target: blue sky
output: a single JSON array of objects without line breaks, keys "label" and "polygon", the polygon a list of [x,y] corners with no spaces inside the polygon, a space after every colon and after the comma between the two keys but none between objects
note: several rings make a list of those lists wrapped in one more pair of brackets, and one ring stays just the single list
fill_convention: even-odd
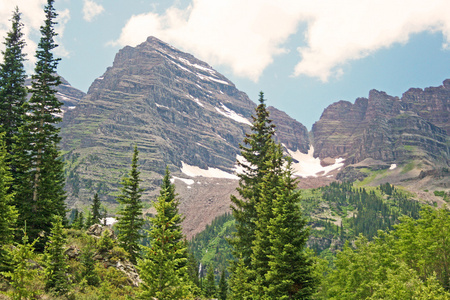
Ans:
[{"label": "blue sky", "polygon": [[[319,119],[323,109],[332,103],[341,100],[353,101],[358,97],[366,97],[371,89],[381,90],[398,97],[410,87],[438,86],[450,75],[450,1],[446,0],[370,0],[366,1],[354,0],[337,1],[333,0],[234,0],[222,1],[204,0],[162,1],[126,0],[56,0],[55,5],[60,15],[57,29],[59,33],[57,55],[62,58],[58,70],[74,87],[86,91],[95,78],[101,76],[112,63],[116,52],[126,45],[134,46],[144,41],[146,37],[152,35],[205,61],[232,81],[255,102],[260,90],[265,92],[267,103],[285,111],[310,129],[313,123]],[[43,18],[42,10],[45,0],[0,0],[0,33],[2,37],[10,26],[8,20],[15,5],[19,6],[25,27],[29,63],[28,68],[32,70],[34,52]]]}]

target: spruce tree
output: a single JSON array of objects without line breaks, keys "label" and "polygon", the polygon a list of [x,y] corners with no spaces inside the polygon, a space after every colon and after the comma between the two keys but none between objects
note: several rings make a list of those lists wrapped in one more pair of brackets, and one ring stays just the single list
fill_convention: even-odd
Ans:
[{"label": "spruce tree", "polygon": [[12,177],[9,171],[9,168],[6,164],[6,158],[7,154],[5,144],[3,140],[5,133],[0,133],[0,242],[0,272],[3,272],[7,270],[11,270],[11,259],[6,248],[8,244],[12,244],[14,231],[18,214],[16,209],[13,204],[13,199],[14,195],[11,191],[11,187]]},{"label": "spruce tree", "polygon": [[91,209],[92,214],[91,215],[91,224],[100,224],[101,215],[100,210],[100,205],[101,207],[100,200],[98,194],[99,193],[95,193],[92,204]]},{"label": "spruce tree", "polygon": [[22,126],[25,113],[25,108],[27,92],[25,85],[26,74],[24,66],[25,56],[23,52],[25,45],[22,32],[23,26],[21,22],[21,15],[17,6],[13,13],[11,31],[8,32],[4,43],[6,50],[2,51],[3,57],[3,61],[0,65],[0,132],[4,131],[6,135],[4,138],[7,152],[11,155],[14,142],[14,138],[18,133],[18,128]]},{"label": "spruce tree", "polygon": [[45,264],[46,286],[46,290],[54,292],[59,295],[63,295],[67,293],[69,289],[69,283],[66,275],[68,268],[68,264],[64,252],[64,247],[67,242],[63,228],[62,219],[60,216],[55,216],[55,220],[52,224],[51,234],[46,245],[45,254]]},{"label": "spruce tree", "polygon": [[[269,118],[269,114],[266,108],[264,95],[261,91],[259,99],[260,104],[256,107],[256,117],[252,115],[253,123],[251,128],[252,133],[245,136],[244,145],[240,145],[243,161],[238,161],[238,165],[242,168],[243,172],[239,175],[239,187],[237,188],[240,198],[231,195],[232,207],[232,213],[236,221],[236,233],[230,242],[233,247],[233,253],[235,257],[242,257],[243,261],[246,266],[250,266],[251,249],[255,236],[255,223],[257,215],[256,206],[260,200],[260,182],[267,170],[266,161],[269,159],[268,152],[273,143],[272,138],[274,134],[274,126]],[[236,262],[231,266],[236,268]]]},{"label": "spruce tree", "polygon": [[214,268],[210,265],[208,269],[206,279],[204,282],[203,286],[204,292],[204,296],[210,299],[211,298],[215,298],[216,296],[217,290],[215,282]]},{"label": "spruce tree", "polygon": [[178,211],[178,200],[175,198],[174,187],[170,182],[170,174],[167,168],[160,195],[154,205],[157,214],[150,220],[152,225],[149,232],[151,247],[145,247],[145,254],[143,259],[138,262],[138,267],[140,271],[140,276],[142,280],[142,298],[149,298],[153,297],[159,299],[182,299],[190,294],[189,290],[192,286],[187,272],[186,259],[187,249],[180,226],[182,218],[179,213],[173,214],[174,211]]},{"label": "spruce tree", "polygon": [[[41,37],[36,54],[37,61],[32,79],[31,97],[25,117],[25,124],[19,128],[19,132],[14,150],[14,160],[17,165],[17,173],[15,177],[16,202],[19,213],[19,225],[23,226],[27,219],[29,236],[33,239],[38,236],[41,232],[48,233],[51,227],[51,221],[54,215],[62,217],[64,224],[66,211],[65,202],[63,163],[59,154],[58,143],[60,141],[59,128],[55,125],[62,120],[60,116],[62,103],[56,97],[56,88],[61,82],[56,70],[59,59],[54,58],[52,51],[57,46],[54,39],[57,34],[54,30],[55,20],[57,15],[53,6],[53,0],[48,0],[44,10],[46,18],[44,25],[40,27]],[[41,247],[45,239],[41,239],[37,247]]]},{"label": "spruce tree", "polygon": [[257,116],[253,118],[252,134],[248,135],[244,141],[248,147],[241,146],[241,153],[247,162],[240,162],[244,172],[240,176],[240,181],[238,191],[241,199],[232,196],[232,211],[236,221],[236,234],[230,241],[237,259],[231,266],[230,290],[234,299],[306,299],[311,297],[314,284],[311,273],[311,264],[304,253],[308,232],[305,221],[302,217],[299,208],[300,195],[296,191],[296,181],[292,179],[292,173],[290,169],[290,160],[284,156],[281,146],[273,141],[274,127],[268,117],[268,113],[264,104],[263,94],[260,93],[260,105],[256,108]]},{"label": "spruce tree", "polygon": [[220,300],[225,300],[227,299],[228,291],[228,286],[225,273],[225,269],[223,269],[220,277],[218,289],[218,295]]},{"label": "spruce tree", "polygon": [[[14,195],[11,191],[10,187],[12,182],[12,177],[6,162],[7,153],[4,140],[5,133],[0,133],[0,240],[3,245],[10,244],[13,240],[13,235],[17,218],[17,211],[13,204],[13,199]],[[1,257],[1,251],[0,254]],[[0,261],[1,264],[1,258]]]},{"label": "spruce tree", "polygon": [[142,217],[142,210],[143,206],[140,198],[143,191],[140,187],[140,181],[138,167],[138,154],[137,145],[134,148],[130,174],[122,179],[122,183],[121,193],[117,199],[117,200],[122,206],[121,210],[117,213],[119,215],[117,224],[118,234],[118,240],[121,246],[129,255],[132,262],[136,263],[140,250],[140,246],[139,241],[143,236],[140,232],[144,224],[144,221]]},{"label": "spruce tree", "polygon": [[299,205],[300,201],[300,193],[296,190],[297,186],[297,182],[293,177],[291,169],[291,160],[289,159],[285,170],[280,178],[280,182],[277,193],[274,197],[272,206],[273,216],[266,225],[267,227],[270,246],[267,256],[269,269],[265,275],[267,282],[264,294],[271,299],[310,299],[315,289],[316,282],[313,277],[312,270],[312,262],[305,251],[307,242],[309,235],[309,228],[306,220],[302,215]]}]

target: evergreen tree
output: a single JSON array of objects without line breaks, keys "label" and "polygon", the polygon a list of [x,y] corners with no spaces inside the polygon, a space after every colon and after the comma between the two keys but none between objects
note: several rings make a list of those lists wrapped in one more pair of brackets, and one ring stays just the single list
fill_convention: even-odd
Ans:
[{"label": "evergreen tree", "polygon": [[310,299],[315,289],[315,282],[312,273],[312,263],[305,251],[307,242],[309,235],[309,228],[306,221],[302,216],[299,205],[300,199],[300,193],[296,190],[297,183],[293,178],[290,167],[291,163],[289,159],[287,169],[283,174],[281,178],[282,182],[278,186],[278,191],[273,200],[272,210],[273,216],[267,225],[270,245],[270,254],[268,254],[268,261],[269,269],[265,276],[267,283],[267,287],[264,294],[271,299]]},{"label": "evergreen tree", "polygon": [[25,114],[25,108],[27,92],[25,85],[26,72],[24,67],[25,55],[23,51],[25,44],[22,31],[23,25],[21,22],[21,15],[17,6],[13,13],[11,31],[8,32],[4,43],[6,50],[2,51],[3,57],[3,61],[0,65],[0,131],[4,131],[6,135],[4,136],[7,153],[12,154],[12,146],[14,142],[14,138],[18,133],[18,128],[23,125],[23,118]]},{"label": "evergreen tree", "polygon": [[122,206],[121,210],[118,213],[119,216],[117,224],[118,234],[118,239],[121,244],[121,246],[129,255],[132,262],[136,263],[140,250],[139,240],[143,237],[140,231],[144,225],[144,221],[142,217],[142,207],[141,196],[143,191],[140,187],[140,181],[138,167],[138,153],[137,146],[135,146],[132,161],[131,170],[128,177],[124,177],[122,180],[122,184],[121,193],[117,199],[117,200]]},{"label": "evergreen tree", "polygon": [[88,211],[87,217],[86,218],[86,222],[84,227],[85,229],[89,229],[93,224],[92,222],[93,220],[91,211]]},{"label": "evergreen tree", "polygon": [[235,257],[239,259],[232,263],[230,285],[233,297],[240,299],[305,299],[310,298],[313,291],[312,270],[311,265],[304,251],[309,232],[299,209],[300,196],[296,191],[296,182],[292,178],[290,160],[284,157],[281,146],[273,141],[274,127],[268,117],[268,113],[264,104],[263,94],[260,93],[260,104],[256,110],[257,114],[252,127],[253,134],[247,136],[244,141],[249,147],[241,146],[241,153],[247,162],[240,162],[244,172],[240,176],[240,181],[238,191],[241,198],[232,197],[233,206],[232,211],[235,217],[237,231],[231,241]]},{"label": "evergreen tree", "polygon": [[223,269],[221,273],[218,290],[218,295],[220,300],[226,300],[227,298],[228,290],[228,286],[225,273],[225,269]]},{"label": "evergreen tree", "polygon": [[95,193],[93,200],[93,203],[91,207],[92,214],[91,219],[91,223],[94,224],[100,224],[101,215],[100,210],[100,205],[101,207],[100,200],[98,194],[99,193]]},{"label": "evergreen tree", "polygon": [[[245,136],[244,145],[240,145],[243,161],[238,160],[238,164],[243,170],[239,176],[239,186],[237,189],[241,199],[231,195],[232,207],[232,213],[236,221],[236,233],[230,242],[233,247],[233,253],[235,257],[242,257],[243,261],[246,266],[250,266],[251,249],[255,236],[255,222],[257,218],[256,206],[260,200],[260,182],[267,170],[266,162],[269,158],[269,150],[273,145],[274,126],[269,118],[269,113],[266,108],[264,95],[261,91],[259,99],[260,104],[256,107],[256,117],[252,115],[253,123],[251,128],[252,133]],[[236,262],[232,264],[232,268],[236,267]]]},{"label": "evergreen tree", "polygon": [[[200,287],[199,272],[199,265],[193,253],[188,249],[187,261],[187,270],[189,278],[197,287]],[[188,245],[186,240],[185,245],[188,248]]]},{"label": "evergreen tree", "polygon": [[[63,163],[59,155],[58,142],[60,141],[59,128],[55,124],[61,121],[61,109],[62,104],[56,97],[56,88],[61,82],[59,77],[56,73],[56,69],[59,59],[54,58],[52,51],[57,46],[53,39],[57,35],[53,28],[56,23],[55,19],[57,15],[53,6],[54,0],[48,0],[44,10],[46,18],[44,24],[40,29],[41,37],[36,54],[37,61],[35,67],[35,73],[32,77],[31,99],[30,99],[24,125],[20,127],[17,141],[13,150],[15,163],[17,167],[17,174],[15,175],[16,205],[19,211],[19,226],[23,226],[26,219],[30,237],[33,239],[43,232],[49,233],[51,226],[51,221],[54,215],[62,217],[65,224],[65,202]],[[41,246],[45,239],[41,239],[37,247]]]},{"label": "evergreen tree", "polygon": [[66,238],[63,229],[62,218],[59,216],[55,216],[55,220],[52,224],[51,234],[47,243],[45,251],[45,263],[46,285],[46,290],[55,292],[60,295],[63,295],[67,293],[69,289],[68,279],[66,275],[68,268],[64,252],[64,247],[66,243]]},{"label": "evergreen tree", "polygon": [[13,268],[11,258],[6,248],[12,243],[14,235],[15,224],[16,224],[18,214],[13,204],[14,193],[12,193],[10,187],[12,179],[8,166],[6,164],[6,158],[7,154],[4,141],[3,142],[4,133],[0,133],[0,242],[0,272],[10,271]]},{"label": "evergreen tree", "polygon": [[[17,211],[13,205],[13,199],[14,195],[11,191],[10,187],[12,182],[12,178],[10,173],[9,168],[6,164],[6,159],[7,153],[4,140],[3,139],[5,133],[0,133],[0,240],[3,246],[12,242],[15,225],[17,218]],[[2,254],[0,251],[0,266],[3,261],[1,258]]]},{"label": "evergreen tree", "polygon": [[206,279],[203,285],[204,292],[204,296],[208,298],[215,298],[217,293],[217,290],[215,282],[214,269],[211,264],[208,269]]},{"label": "evergreen tree", "polygon": [[100,282],[100,278],[95,269],[95,260],[93,259],[94,255],[94,253],[92,250],[92,245],[88,244],[83,250],[81,256],[81,262],[83,267],[81,275],[86,280],[87,284],[93,286],[97,286]]},{"label": "evergreen tree", "polygon": [[162,186],[161,193],[154,205],[157,214],[151,219],[152,226],[149,232],[151,243],[151,247],[145,247],[145,254],[143,259],[138,262],[138,266],[142,282],[142,297],[148,298],[153,297],[159,299],[181,299],[189,295],[192,284],[188,278],[186,262],[187,247],[183,239],[183,235],[180,228],[180,223],[182,218],[180,214],[173,215],[173,211],[178,211],[178,200],[175,199],[174,186],[165,185],[166,177],[171,178],[167,168],[165,178]]},{"label": "evergreen tree", "polygon": [[84,215],[83,211],[78,212],[78,209],[77,212],[76,216],[72,225],[73,228],[76,229],[80,230],[84,228]]}]

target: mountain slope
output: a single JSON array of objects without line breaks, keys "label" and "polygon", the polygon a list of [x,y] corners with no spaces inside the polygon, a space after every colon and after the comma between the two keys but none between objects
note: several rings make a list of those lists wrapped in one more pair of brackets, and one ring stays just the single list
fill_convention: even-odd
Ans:
[{"label": "mountain slope", "polygon": [[[116,55],[113,65],[91,85],[87,94],[76,107],[65,115],[62,127],[62,147],[68,153],[64,156],[68,164],[69,206],[84,204],[98,188],[107,200],[113,202],[116,189],[130,162],[132,148],[135,143],[140,151],[140,161],[146,201],[152,199],[166,164],[177,177],[181,169],[186,173],[210,169],[218,177],[235,178],[233,174],[240,143],[250,130],[251,116],[256,105],[230,81],[207,64],[186,53],[182,52],[151,36],[147,41],[135,47],[125,47]],[[306,151],[309,144],[307,128],[285,114],[273,108],[275,125],[277,116],[285,127],[280,127],[278,139],[292,150]]]}]

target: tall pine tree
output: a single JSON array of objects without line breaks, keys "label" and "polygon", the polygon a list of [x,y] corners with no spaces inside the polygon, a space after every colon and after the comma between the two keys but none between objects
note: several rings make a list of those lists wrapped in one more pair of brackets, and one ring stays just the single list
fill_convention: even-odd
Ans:
[{"label": "tall pine tree", "polygon": [[152,226],[149,232],[151,243],[151,247],[145,247],[145,256],[138,264],[142,281],[142,286],[143,292],[141,296],[145,298],[153,297],[159,299],[182,299],[188,296],[193,285],[190,281],[188,276],[186,263],[187,259],[186,255],[187,249],[180,226],[182,217],[179,213],[173,214],[178,211],[178,200],[175,198],[174,187],[170,182],[170,174],[167,168],[161,189],[160,195],[154,205],[157,214],[151,219]]},{"label": "tall pine tree", "polygon": [[236,221],[236,233],[233,239],[230,240],[235,257],[242,257],[246,266],[250,265],[251,248],[255,237],[256,206],[260,199],[260,182],[267,170],[266,161],[269,159],[268,152],[273,143],[272,138],[274,134],[274,126],[269,118],[269,114],[266,108],[264,95],[261,91],[259,99],[260,104],[256,107],[256,117],[252,115],[253,123],[251,127],[252,133],[245,136],[244,145],[240,145],[243,161],[238,161],[239,166],[244,170],[239,175],[239,187],[237,188],[240,198],[231,195],[232,207],[232,213]]},{"label": "tall pine tree", "polygon": [[122,179],[122,184],[121,193],[117,199],[117,200],[122,206],[121,210],[117,213],[119,215],[117,224],[118,234],[118,239],[121,244],[121,246],[129,255],[132,262],[136,263],[140,250],[139,240],[143,237],[140,231],[144,225],[144,221],[142,217],[142,209],[143,207],[141,199],[143,189],[140,188],[140,181],[138,167],[138,154],[137,145],[134,148],[130,174]]},{"label": "tall pine tree", "polygon": [[4,138],[7,152],[11,155],[14,138],[18,133],[18,128],[23,125],[23,119],[26,110],[25,106],[26,102],[27,90],[25,86],[26,73],[24,67],[25,55],[23,51],[25,44],[22,31],[23,25],[21,22],[21,15],[17,6],[13,13],[11,31],[8,32],[4,43],[6,50],[2,51],[3,57],[3,61],[0,65],[0,131],[4,131],[6,135]]},{"label": "tall pine tree", "polygon": [[[51,227],[51,221],[54,215],[62,217],[64,224],[66,211],[65,202],[63,163],[59,154],[58,144],[60,140],[59,129],[56,124],[61,121],[61,109],[62,104],[56,97],[56,88],[61,82],[56,70],[59,59],[54,58],[52,51],[57,45],[54,40],[57,34],[54,30],[56,14],[53,4],[54,0],[48,0],[44,10],[46,18],[44,25],[40,27],[41,37],[36,54],[37,61],[35,67],[35,73],[32,77],[31,99],[30,99],[24,125],[19,130],[18,139],[14,149],[14,159],[17,166],[17,173],[15,177],[16,193],[16,204],[19,211],[19,225],[23,226],[27,219],[28,233],[32,239],[36,238],[41,232],[48,233]],[[40,239],[37,248],[41,247],[45,239]]]},{"label": "tall pine tree", "polygon": [[308,299],[313,292],[313,283],[311,273],[311,264],[304,253],[308,232],[306,225],[299,209],[299,195],[296,191],[296,182],[292,178],[292,173],[290,169],[290,160],[286,160],[280,145],[273,141],[274,127],[268,117],[268,113],[264,104],[262,92],[252,128],[253,133],[247,136],[244,141],[247,146],[241,146],[241,153],[246,161],[240,163],[244,171],[240,176],[240,181],[238,190],[240,198],[232,197],[232,212],[235,217],[237,231],[230,241],[237,259],[231,266],[230,288],[234,299]]}]

